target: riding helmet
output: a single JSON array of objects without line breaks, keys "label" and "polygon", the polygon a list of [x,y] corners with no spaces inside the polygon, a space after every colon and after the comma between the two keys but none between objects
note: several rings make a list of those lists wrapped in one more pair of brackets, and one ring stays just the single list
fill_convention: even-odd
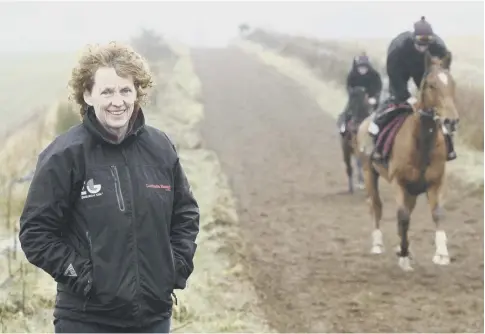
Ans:
[{"label": "riding helmet", "polygon": [[417,21],[414,25],[414,30],[413,35],[415,43],[419,45],[426,45],[430,43],[433,39],[434,32],[433,31],[432,27],[426,20],[424,16],[422,16],[420,21]]}]

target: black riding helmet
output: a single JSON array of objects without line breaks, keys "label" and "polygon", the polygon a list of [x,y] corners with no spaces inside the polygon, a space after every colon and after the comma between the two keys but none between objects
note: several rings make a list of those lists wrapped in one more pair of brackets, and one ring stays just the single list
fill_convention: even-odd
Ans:
[{"label": "black riding helmet", "polygon": [[354,58],[354,59],[355,66],[365,66],[369,67],[370,66],[370,62],[369,58],[365,52],[362,52],[362,53]]},{"label": "black riding helmet", "polygon": [[432,27],[426,20],[424,16],[422,16],[420,21],[417,21],[414,25],[414,29],[413,34],[414,42],[418,45],[427,45],[433,41],[434,39],[434,33]]}]

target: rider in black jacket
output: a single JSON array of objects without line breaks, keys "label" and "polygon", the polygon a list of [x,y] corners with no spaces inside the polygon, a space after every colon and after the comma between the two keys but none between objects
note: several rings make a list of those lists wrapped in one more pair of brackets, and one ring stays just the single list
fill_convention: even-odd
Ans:
[{"label": "rider in black jacket", "polygon": [[[364,53],[355,58],[351,69],[348,74],[347,79],[347,91],[355,87],[360,86],[365,88],[368,95],[369,99],[375,99],[378,103],[382,88],[382,84],[381,77],[377,70],[373,67],[367,55]],[[373,105],[376,106],[377,102]]]},{"label": "rider in black jacket", "polygon": [[[347,92],[349,95],[353,88],[358,87],[363,87],[368,95],[369,102],[373,105],[373,110],[377,107],[382,89],[382,82],[381,77],[377,70],[372,65],[368,57],[364,52],[354,58],[351,69],[348,74],[346,80]],[[349,104],[347,103],[346,107],[339,117],[337,124],[339,128],[348,121],[350,116],[349,109]],[[343,129],[345,131],[341,131],[342,134],[346,131]]]},{"label": "rider in black jacket", "polygon": [[[404,32],[400,34],[392,40],[388,49],[387,58],[387,71],[389,78],[389,99],[377,111],[373,123],[370,127],[369,131],[373,137],[377,137],[384,115],[383,110],[388,110],[387,105],[392,104],[408,103],[411,96],[408,89],[408,82],[411,77],[419,88],[425,71],[425,51],[429,50],[430,54],[441,58],[445,57],[448,51],[444,42],[439,36],[434,33],[430,24],[422,16],[421,20],[415,23],[413,32]],[[448,156],[448,160],[452,160],[456,158],[456,154],[453,148],[451,137],[447,134],[448,147],[449,151]],[[373,158],[377,160],[381,159],[380,153],[373,151]],[[390,111],[395,114],[404,111],[400,107]]]}]

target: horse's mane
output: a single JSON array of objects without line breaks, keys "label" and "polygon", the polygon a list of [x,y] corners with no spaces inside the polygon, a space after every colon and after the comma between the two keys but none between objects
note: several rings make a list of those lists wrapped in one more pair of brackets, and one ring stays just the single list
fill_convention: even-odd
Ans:
[{"label": "horse's mane", "polygon": [[424,96],[427,76],[429,75],[434,68],[438,67],[443,70],[447,70],[446,67],[442,67],[442,61],[439,57],[430,55],[428,50],[426,53],[425,58],[426,58],[430,59],[426,65],[426,59],[425,62],[425,71],[423,74],[423,76],[418,90],[418,94],[417,98],[418,100],[415,106],[417,111],[423,107]]}]

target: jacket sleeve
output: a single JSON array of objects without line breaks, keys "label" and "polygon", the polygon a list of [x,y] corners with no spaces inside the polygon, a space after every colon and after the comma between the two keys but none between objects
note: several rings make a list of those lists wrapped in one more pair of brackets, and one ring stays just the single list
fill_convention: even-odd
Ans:
[{"label": "jacket sleeve", "polygon": [[376,92],[375,97],[378,98],[380,97],[382,90],[383,85],[382,84],[382,79],[380,74],[376,71]]},{"label": "jacket sleeve", "polygon": [[174,200],[171,227],[171,242],[174,255],[176,275],[175,289],[184,289],[186,286],[186,282],[194,269],[193,260],[197,246],[196,242],[196,238],[199,232],[199,224],[200,216],[198,204],[191,190],[188,180],[178,157],[173,170],[174,180]]},{"label": "jacket sleeve", "polygon": [[346,83],[346,89],[348,94],[349,94],[353,86],[353,78],[352,71],[350,71],[347,76]]},{"label": "jacket sleeve", "polygon": [[380,74],[375,70],[373,70],[371,78],[369,93],[369,96],[378,99],[380,95],[382,88],[382,82]]},{"label": "jacket sleeve", "polygon": [[389,86],[390,94],[392,95],[400,101],[404,101],[408,99],[411,95],[408,89],[408,83],[410,76],[409,70],[407,69],[405,64],[401,60],[401,56],[402,50],[399,49],[403,46],[398,46],[391,49],[390,48],[387,58],[386,66],[389,79]]},{"label": "jacket sleeve", "polygon": [[75,293],[85,295],[89,293],[92,284],[91,273],[91,264],[89,259],[81,257],[72,246],[68,244],[62,236],[62,232],[66,225],[70,208],[70,201],[73,197],[72,174],[72,167],[63,153],[53,153],[52,145],[40,154],[20,219],[19,241],[22,249],[30,263],[40,268],[53,277],[56,282],[65,284]]}]

